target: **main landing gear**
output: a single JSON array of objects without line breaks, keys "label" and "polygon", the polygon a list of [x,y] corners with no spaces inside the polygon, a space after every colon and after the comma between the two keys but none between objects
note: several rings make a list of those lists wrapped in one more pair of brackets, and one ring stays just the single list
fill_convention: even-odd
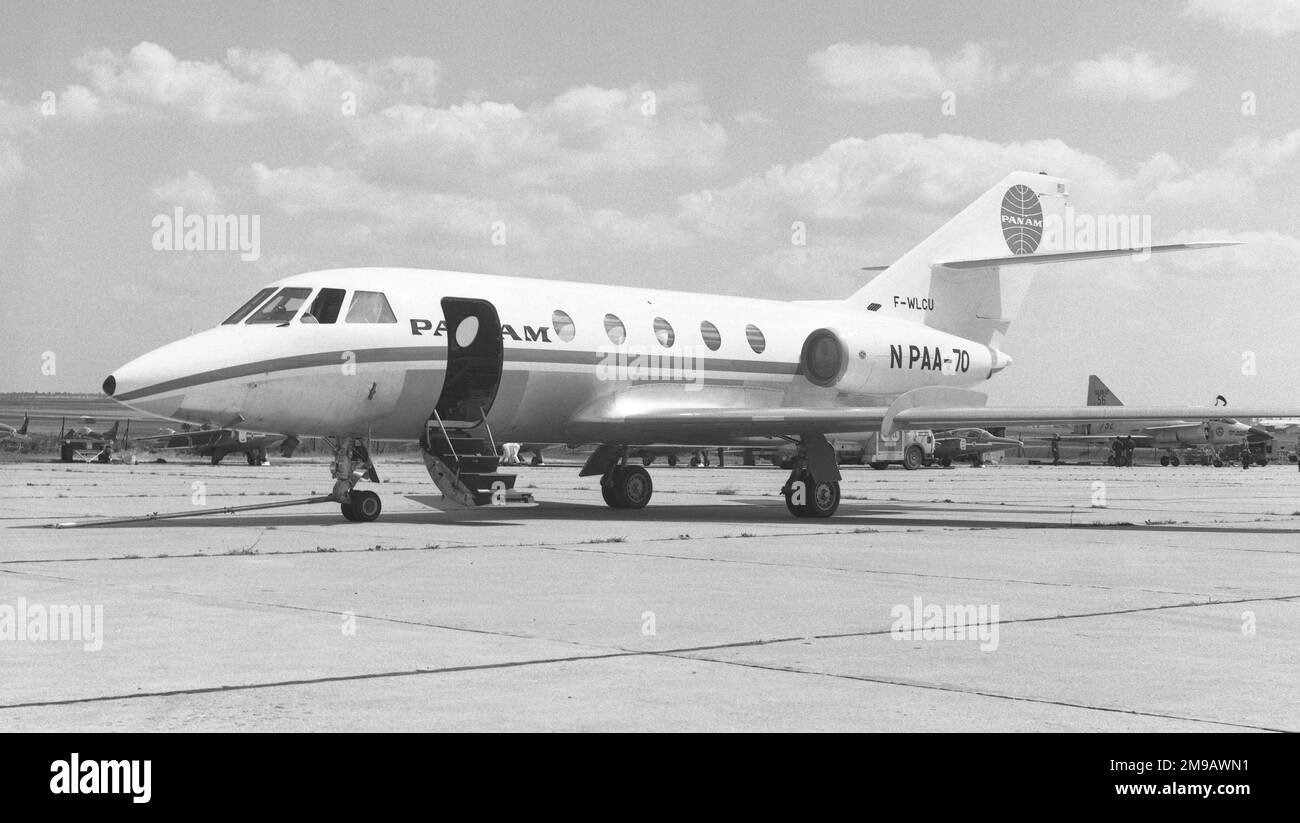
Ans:
[{"label": "main landing gear", "polygon": [[[822,435],[814,435],[796,442],[797,452],[789,462],[791,473],[781,490],[789,511],[797,517],[823,518],[832,516],[838,508],[841,498],[839,482],[841,478],[833,447]],[[593,452],[580,472],[580,476],[600,476],[601,495],[608,506],[615,509],[637,510],[646,507],[653,494],[653,485],[649,472],[642,466],[628,464],[628,447],[615,444],[603,444]]]},{"label": "main landing gear", "polygon": [[580,476],[600,475],[601,496],[610,508],[635,510],[644,508],[649,502],[653,494],[653,483],[648,471],[642,466],[628,464],[628,447],[612,444],[603,444],[594,451],[580,472]]},{"label": "main landing gear", "polygon": [[791,461],[791,473],[782,491],[788,511],[796,517],[824,518],[832,516],[838,508],[841,497],[839,481],[840,475],[833,447],[820,434],[800,441],[795,457]]},{"label": "main landing gear", "polygon": [[330,472],[335,481],[330,497],[338,502],[343,516],[351,522],[372,522],[378,519],[382,511],[382,501],[376,493],[366,490],[355,490],[356,485],[363,479],[380,482],[367,448],[358,438],[349,437],[332,443],[334,454]]}]

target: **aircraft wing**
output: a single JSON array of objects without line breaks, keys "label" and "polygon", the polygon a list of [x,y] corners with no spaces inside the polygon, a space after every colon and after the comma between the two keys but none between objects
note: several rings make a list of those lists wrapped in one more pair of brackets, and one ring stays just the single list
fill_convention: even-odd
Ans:
[{"label": "aircraft wing", "polygon": [[[1201,420],[1223,417],[1223,407],[1186,407],[1084,406],[1062,407],[989,407],[978,405],[944,405],[930,401],[953,399],[977,401],[984,395],[955,389],[916,389],[901,396],[890,406],[848,407],[780,407],[758,408],[682,407],[647,408],[643,402],[623,408],[616,397],[591,405],[574,416],[565,428],[571,442],[716,444],[744,437],[869,432],[881,431],[887,434],[900,429],[949,429],[963,426],[988,427],[1070,424],[1166,419]],[[1296,410],[1283,407],[1234,407],[1234,414],[1244,417],[1288,416]]]}]

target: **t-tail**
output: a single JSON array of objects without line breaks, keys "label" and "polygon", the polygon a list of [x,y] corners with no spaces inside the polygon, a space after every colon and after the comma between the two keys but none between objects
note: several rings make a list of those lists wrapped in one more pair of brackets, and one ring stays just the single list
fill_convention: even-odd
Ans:
[{"label": "t-tail", "polygon": [[1017,314],[1032,280],[1030,265],[1232,245],[1221,241],[1114,249],[1069,250],[1067,213],[1068,180],[1040,173],[1014,172],[990,189],[944,225],[873,278],[847,301],[853,306],[882,315],[912,320],[996,348]]},{"label": "t-tail", "polygon": [[20,436],[26,436],[28,433],[29,420],[29,416],[25,413],[23,421],[21,427],[17,430],[16,434]]}]

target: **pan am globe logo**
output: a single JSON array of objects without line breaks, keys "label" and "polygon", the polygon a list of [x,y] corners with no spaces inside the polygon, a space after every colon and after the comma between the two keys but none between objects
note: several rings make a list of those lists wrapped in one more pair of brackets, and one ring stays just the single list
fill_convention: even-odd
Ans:
[{"label": "pan am globe logo", "polygon": [[1041,204],[1034,190],[1024,184],[1017,184],[1006,191],[1001,204],[1001,219],[1003,236],[1010,251],[1017,255],[1033,253],[1039,245],[1043,231],[1043,213]]}]

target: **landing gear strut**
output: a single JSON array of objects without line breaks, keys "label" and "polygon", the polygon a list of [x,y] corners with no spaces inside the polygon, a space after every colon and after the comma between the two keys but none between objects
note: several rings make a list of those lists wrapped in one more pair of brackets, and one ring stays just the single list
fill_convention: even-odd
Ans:
[{"label": "landing gear strut", "polygon": [[363,479],[379,482],[377,473],[365,445],[358,438],[348,437],[332,444],[335,449],[330,471],[335,481],[330,497],[338,502],[343,516],[351,522],[372,522],[378,519],[382,510],[382,502],[376,493],[365,490],[356,491],[355,486]]}]

